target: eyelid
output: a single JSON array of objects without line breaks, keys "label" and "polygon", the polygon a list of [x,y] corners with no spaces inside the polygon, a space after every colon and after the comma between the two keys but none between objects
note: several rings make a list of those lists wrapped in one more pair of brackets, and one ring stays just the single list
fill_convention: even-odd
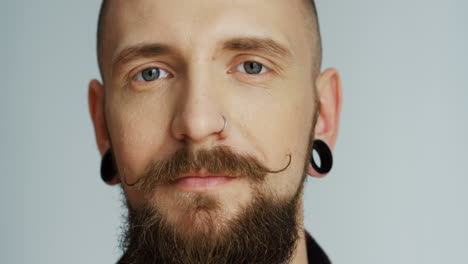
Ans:
[{"label": "eyelid", "polygon": [[230,73],[239,72],[235,70],[239,65],[248,62],[253,62],[261,64],[264,67],[269,70],[267,72],[259,74],[254,74],[242,73],[252,76],[260,76],[268,74],[276,74],[279,69],[279,68],[275,63],[270,61],[271,60],[264,59],[254,55],[248,54],[240,54],[234,61],[234,66],[230,66],[227,72]]},{"label": "eyelid", "polygon": [[[166,77],[170,75],[172,74],[170,72],[158,67],[148,67],[150,68],[146,68],[136,73],[132,80],[139,82],[144,82],[144,83],[156,81],[158,80],[168,78]],[[158,69],[160,72],[160,76],[159,75],[157,79],[151,81],[139,80],[141,74],[141,78],[143,78],[142,75],[144,71],[148,70],[150,69]],[[167,75],[167,76],[161,77],[159,77],[162,75]],[[161,74],[161,71],[166,72],[163,74]]]},{"label": "eyelid", "polygon": [[[255,76],[256,75],[260,75],[268,73],[272,70],[271,69],[263,64],[255,61],[245,61],[239,64],[235,67],[236,69],[241,68],[243,69],[238,71],[246,74]],[[243,68],[243,64],[247,63],[248,62],[253,62],[261,65],[262,67],[262,69],[260,73],[256,74],[250,74],[246,72],[245,73],[245,68]],[[264,72],[262,71],[267,70]]]},{"label": "eyelid", "polygon": [[[166,71],[171,78],[174,76],[173,72],[170,67],[163,65],[165,66],[160,65],[160,63],[156,63],[154,62],[152,63],[147,63],[143,65],[137,67],[133,69],[127,74],[126,79],[130,81],[135,81],[141,83],[143,83],[141,81],[137,81],[135,80],[136,76],[145,70],[152,68],[158,68],[158,69]],[[156,80],[154,81],[165,79],[169,78],[168,77],[164,77]]]}]

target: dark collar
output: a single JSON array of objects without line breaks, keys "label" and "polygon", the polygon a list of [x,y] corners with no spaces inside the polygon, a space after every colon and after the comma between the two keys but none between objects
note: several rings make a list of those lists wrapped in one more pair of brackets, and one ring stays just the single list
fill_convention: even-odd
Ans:
[{"label": "dark collar", "polygon": [[[308,264],[331,264],[331,262],[326,254],[307,231],[305,231],[306,245],[308,260]],[[121,263],[122,259],[117,262],[117,263]]]},{"label": "dark collar", "polygon": [[306,231],[305,230],[306,246],[307,248],[308,264],[331,264],[331,262],[328,257],[318,244],[316,242],[310,234]]}]

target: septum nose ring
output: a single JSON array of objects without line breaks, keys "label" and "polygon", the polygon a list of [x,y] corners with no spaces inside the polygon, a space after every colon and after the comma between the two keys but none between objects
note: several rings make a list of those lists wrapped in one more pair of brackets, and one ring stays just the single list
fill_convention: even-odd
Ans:
[{"label": "septum nose ring", "polygon": [[222,115],[223,121],[224,119],[224,124],[222,129],[218,132],[216,133],[220,134],[224,131],[227,126],[227,120],[224,115]]}]

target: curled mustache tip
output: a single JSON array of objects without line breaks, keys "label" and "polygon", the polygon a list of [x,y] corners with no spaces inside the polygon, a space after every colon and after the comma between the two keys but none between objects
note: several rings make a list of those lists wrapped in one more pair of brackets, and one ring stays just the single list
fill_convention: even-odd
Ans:
[{"label": "curled mustache tip", "polygon": [[141,178],[140,178],[133,183],[128,183],[126,177],[123,177],[124,179],[125,186],[126,185],[130,187],[133,187],[134,186],[138,183]]},{"label": "curled mustache tip", "polygon": [[268,170],[269,173],[279,173],[285,171],[290,165],[292,161],[292,156],[290,152],[288,155],[288,159],[289,158],[287,165],[281,169],[277,170]]}]

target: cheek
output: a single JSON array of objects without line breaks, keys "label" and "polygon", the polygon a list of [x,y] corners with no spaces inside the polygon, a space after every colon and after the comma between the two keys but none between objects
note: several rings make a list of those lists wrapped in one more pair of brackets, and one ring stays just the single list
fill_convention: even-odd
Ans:
[{"label": "cheek", "polygon": [[165,151],[163,148],[166,139],[169,120],[167,110],[155,101],[148,98],[140,99],[132,99],[134,100],[129,100],[125,102],[114,102],[109,110],[108,121],[111,139],[119,170],[126,178],[128,182],[132,182],[138,178],[144,171],[151,160],[162,158],[156,155],[164,155]]},{"label": "cheek", "polygon": [[[313,112],[314,106],[312,89],[308,90],[296,88],[287,90],[279,88],[274,92],[255,99],[251,104],[246,104],[243,114],[245,123],[244,128],[248,137],[249,142],[256,144],[256,148],[261,150],[263,160],[270,168],[275,170],[283,168],[289,161],[288,154],[291,154],[291,165],[283,172],[269,175],[268,188],[281,195],[287,195],[297,189],[304,172],[304,166],[306,159],[308,160],[307,148],[310,142],[310,134],[312,126]],[[299,84],[290,84],[286,87],[299,87]]]}]

